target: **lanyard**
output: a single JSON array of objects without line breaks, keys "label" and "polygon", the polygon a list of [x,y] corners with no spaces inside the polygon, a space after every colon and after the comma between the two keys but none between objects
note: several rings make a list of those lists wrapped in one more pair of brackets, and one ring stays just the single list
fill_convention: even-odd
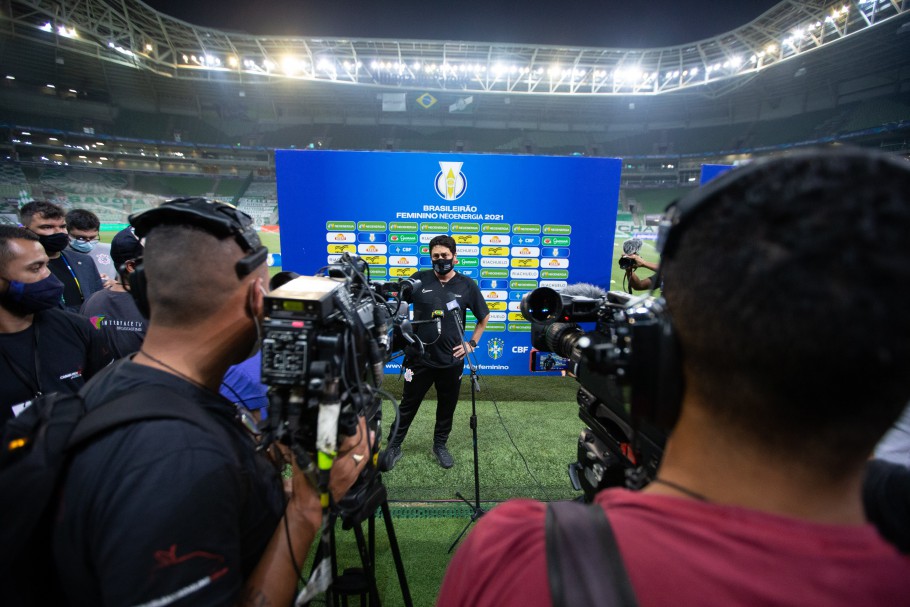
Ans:
[{"label": "lanyard", "polygon": [[77,287],[84,302],[85,296],[80,283],[77,276],[69,262],[66,257],[64,253],[61,252],[61,257],[74,280]]}]

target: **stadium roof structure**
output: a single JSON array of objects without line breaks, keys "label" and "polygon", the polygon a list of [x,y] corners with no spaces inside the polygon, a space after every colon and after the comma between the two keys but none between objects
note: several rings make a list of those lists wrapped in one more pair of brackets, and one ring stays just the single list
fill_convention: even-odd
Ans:
[{"label": "stadium roof structure", "polygon": [[90,88],[108,104],[152,111],[192,111],[215,99],[226,108],[258,106],[287,121],[354,125],[393,124],[576,131],[602,131],[630,121],[649,123],[652,127],[726,123],[762,119],[765,114],[798,113],[887,94],[901,94],[910,90],[910,3],[906,0],[785,0],[751,22],[725,34],[679,46],[651,49],[618,49],[438,41],[255,36],[195,26],[160,13],[137,0],[9,0],[0,19],[0,62],[9,79],[22,75],[79,93]]}]

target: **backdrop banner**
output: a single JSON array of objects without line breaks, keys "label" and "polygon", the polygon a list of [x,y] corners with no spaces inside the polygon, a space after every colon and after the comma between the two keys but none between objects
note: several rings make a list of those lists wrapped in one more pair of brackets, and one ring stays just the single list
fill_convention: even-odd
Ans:
[{"label": "backdrop banner", "polygon": [[[283,269],[311,275],[346,252],[359,255],[369,263],[371,280],[392,282],[431,267],[427,244],[437,234],[450,234],[458,244],[456,270],[477,282],[492,313],[476,353],[480,373],[514,375],[529,374],[530,326],[518,309],[523,295],[540,285],[560,289],[571,283],[588,282],[609,290],[622,160],[605,158],[387,152],[280,150],[275,153]],[[387,372],[394,372],[401,366],[399,360],[388,363]],[[473,328],[475,319],[468,313],[467,332]]]}]

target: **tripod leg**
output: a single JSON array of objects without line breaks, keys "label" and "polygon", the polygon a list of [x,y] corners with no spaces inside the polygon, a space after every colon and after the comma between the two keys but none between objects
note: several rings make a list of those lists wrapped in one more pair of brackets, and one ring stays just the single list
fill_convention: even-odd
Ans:
[{"label": "tripod leg", "polygon": [[382,501],[381,508],[387,532],[389,543],[397,573],[405,607],[412,607],[413,605],[397,540],[389,507],[387,501]]},{"label": "tripod leg", "polygon": [[357,545],[363,567],[364,573],[369,583],[370,596],[369,605],[378,607],[381,603],[380,602],[375,576],[374,564],[367,548],[367,544],[360,523],[353,526]]}]

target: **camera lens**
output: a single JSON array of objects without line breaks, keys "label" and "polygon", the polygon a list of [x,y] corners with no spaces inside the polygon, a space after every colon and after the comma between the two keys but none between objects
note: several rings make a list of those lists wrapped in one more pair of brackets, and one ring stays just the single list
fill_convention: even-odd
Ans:
[{"label": "camera lens", "polygon": [[620,257],[618,261],[619,267],[624,270],[634,267],[635,262],[632,258],[626,257]]}]

